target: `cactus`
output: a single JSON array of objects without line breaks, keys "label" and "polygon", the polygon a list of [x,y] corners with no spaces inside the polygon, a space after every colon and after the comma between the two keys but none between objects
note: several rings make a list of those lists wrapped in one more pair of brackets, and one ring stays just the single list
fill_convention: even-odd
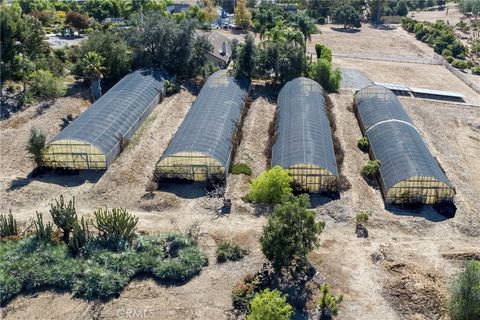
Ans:
[{"label": "cactus", "polygon": [[63,195],[60,195],[60,200],[55,199],[55,204],[51,203],[50,213],[55,224],[63,233],[62,237],[62,241],[68,244],[69,240],[70,234],[76,224],[78,223],[77,218],[75,206],[75,198],[69,201],[68,204],[65,203]]},{"label": "cactus", "polygon": [[73,254],[77,255],[81,253],[83,249],[86,245],[90,239],[90,234],[88,226],[88,224],[84,219],[82,216],[80,223],[76,223],[72,231],[72,237],[68,245]]},{"label": "cactus", "polygon": [[34,220],[35,230],[36,228],[35,235],[37,238],[47,240],[51,240],[52,232],[52,227],[53,225],[49,222],[45,225],[44,225],[42,213],[36,212],[36,220]]},{"label": "cactus", "polygon": [[125,208],[113,209],[110,212],[107,208],[103,209],[101,208],[94,212],[95,218],[94,226],[99,232],[101,237],[117,247],[123,242],[127,242],[133,239],[135,227],[138,222],[138,218],[130,214]]},{"label": "cactus", "polygon": [[18,235],[18,232],[17,223],[12,214],[11,209],[8,215],[1,214],[0,217],[0,237],[5,237]]}]

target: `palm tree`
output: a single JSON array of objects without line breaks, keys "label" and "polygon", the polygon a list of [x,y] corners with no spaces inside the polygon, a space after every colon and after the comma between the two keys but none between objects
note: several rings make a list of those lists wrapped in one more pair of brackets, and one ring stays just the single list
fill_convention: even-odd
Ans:
[{"label": "palm tree", "polygon": [[311,35],[317,32],[318,31],[316,26],[313,22],[309,17],[302,14],[299,14],[295,16],[295,21],[294,19],[293,25],[303,34],[305,43],[308,41],[311,41]]},{"label": "palm tree", "polygon": [[94,51],[89,51],[82,60],[83,70],[84,77],[90,80],[92,93],[96,101],[102,95],[100,82],[103,77],[103,72],[105,72],[105,67],[103,66],[105,59],[101,55]]}]

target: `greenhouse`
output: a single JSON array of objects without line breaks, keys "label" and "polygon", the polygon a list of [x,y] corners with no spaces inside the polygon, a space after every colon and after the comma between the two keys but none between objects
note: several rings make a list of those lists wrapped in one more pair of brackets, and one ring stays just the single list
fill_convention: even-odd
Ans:
[{"label": "greenhouse", "polygon": [[323,89],[317,82],[306,78],[296,78],[285,85],[281,90],[278,96],[278,110],[275,135],[275,140],[272,150],[272,166],[278,165],[286,169],[292,176],[297,184],[305,190],[313,193],[328,192],[335,192],[337,188],[337,181],[338,175],[331,131]]},{"label": "greenhouse", "polygon": [[241,119],[250,84],[248,80],[235,78],[229,75],[227,70],[220,70],[209,77],[175,135],[157,164],[156,173],[159,179],[175,179],[197,181],[204,181],[214,178],[224,179],[228,172],[237,132]]},{"label": "greenhouse", "polygon": [[141,69],[129,74],[122,79],[103,96],[71,123],[48,143],[44,157],[45,165],[49,167],[76,169],[107,169],[124,146],[163,97],[164,93],[164,81],[167,77],[166,73],[156,69]]},{"label": "greenhouse", "polygon": [[444,200],[452,201],[455,194],[455,190],[424,142],[419,132],[405,111],[401,103],[394,93],[382,86],[372,85],[359,90],[355,96],[356,111],[362,131],[369,141],[371,157],[380,161],[380,171],[379,182],[386,204],[400,204],[417,203],[434,204]]}]

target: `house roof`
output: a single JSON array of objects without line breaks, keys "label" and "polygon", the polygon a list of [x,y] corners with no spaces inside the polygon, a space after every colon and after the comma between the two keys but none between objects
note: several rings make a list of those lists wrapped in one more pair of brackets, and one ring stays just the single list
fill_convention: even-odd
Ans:
[{"label": "house roof", "polygon": [[[196,35],[199,36],[205,35],[214,48],[212,52],[209,52],[209,54],[217,58],[222,60],[226,63],[228,62],[231,56],[232,52],[232,45],[230,39],[221,33],[213,31],[203,31],[197,30]],[[227,51],[225,55],[221,55],[222,45],[224,41],[227,45]]]}]

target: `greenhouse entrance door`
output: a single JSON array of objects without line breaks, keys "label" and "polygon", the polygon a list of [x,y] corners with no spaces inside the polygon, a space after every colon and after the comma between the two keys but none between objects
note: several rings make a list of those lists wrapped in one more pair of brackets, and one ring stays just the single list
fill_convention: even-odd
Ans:
[{"label": "greenhouse entrance door", "polygon": [[192,166],[192,170],[193,180],[196,181],[206,181],[208,177],[208,167],[205,165],[194,165]]},{"label": "greenhouse entrance door", "polygon": [[76,169],[90,169],[89,165],[88,154],[86,153],[74,153],[72,154],[73,158],[73,167]]}]

